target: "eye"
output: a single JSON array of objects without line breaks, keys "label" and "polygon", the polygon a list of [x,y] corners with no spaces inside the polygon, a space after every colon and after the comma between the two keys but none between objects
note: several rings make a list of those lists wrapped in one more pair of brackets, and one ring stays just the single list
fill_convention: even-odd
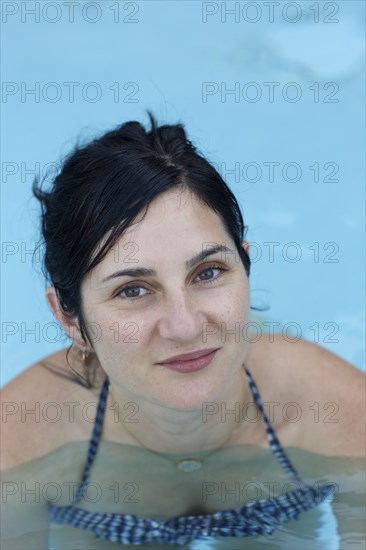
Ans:
[{"label": "eye", "polygon": [[[142,285],[131,285],[126,286],[119,290],[115,296],[123,300],[134,301],[141,299],[145,297],[149,294],[148,290]],[[198,282],[206,284],[214,283],[218,279],[219,279],[223,272],[228,270],[216,265],[210,265],[200,272],[197,277],[202,277],[202,275],[209,274],[209,276]],[[138,292],[141,288],[147,292],[143,295],[139,295]],[[212,276],[212,274],[215,270],[219,272],[216,276]],[[127,293],[124,296],[123,293]]]},{"label": "eye", "polygon": [[[133,300],[139,299],[144,297],[146,294],[141,296],[137,295],[136,291],[140,289],[146,290],[146,288],[142,286],[138,285],[129,285],[120,290],[116,296],[118,297],[122,297],[122,299]],[[124,296],[123,297],[122,293],[126,292],[128,294]]]},{"label": "eye", "polygon": [[211,273],[216,270],[217,271],[219,271],[219,274],[213,277],[210,277],[200,281],[200,282],[205,283],[212,283],[214,282],[221,276],[222,272],[227,271],[227,270],[217,265],[211,265],[206,268],[203,271],[202,270],[198,276],[200,277],[204,274]]}]

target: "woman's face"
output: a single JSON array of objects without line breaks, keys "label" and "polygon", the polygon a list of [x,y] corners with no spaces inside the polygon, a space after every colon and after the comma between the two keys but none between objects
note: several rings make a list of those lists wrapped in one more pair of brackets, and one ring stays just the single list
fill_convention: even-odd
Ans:
[{"label": "woman's face", "polygon": [[[144,219],[129,227],[114,247],[83,282],[81,291],[84,315],[95,352],[104,370],[119,389],[135,397],[179,410],[192,410],[219,396],[239,376],[249,343],[243,336],[249,308],[249,286],[248,279],[233,240],[229,237],[219,217],[209,208],[200,204],[193,194],[180,191],[172,191],[161,195],[151,203]],[[156,364],[174,355],[211,348],[220,348],[209,365],[202,370],[187,375]],[[203,252],[223,244],[233,252],[217,252],[191,265],[186,265],[191,259]],[[152,270],[153,274],[143,273],[110,277],[120,270]]]}]

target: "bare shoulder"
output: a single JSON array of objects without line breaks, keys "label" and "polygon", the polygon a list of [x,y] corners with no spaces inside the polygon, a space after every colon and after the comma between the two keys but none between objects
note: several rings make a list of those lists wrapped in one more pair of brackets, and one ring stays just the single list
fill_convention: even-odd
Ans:
[{"label": "bare shoulder", "polygon": [[282,419],[282,442],[287,445],[296,446],[315,452],[331,456],[364,456],[366,447],[364,422],[366,407],[366,377],[364,373],[337,355],[319,345],[302,339],[297,341],[286,340],[281,334],[272,335],[264,335],[257,343],[251,344],[248,354],[248,363],[252,369],[264,400],[279,404],[278,413]]},{"label": "bare shoulder", "polygon": [[66,360],[66,348],[46,357],[32,365],[7,384],[1,391],[2,411],[1,421],[2,439],[1,469],[6,470],[48,454],[68,442],[89,439],[92,427],[90,422],[83,421],[81,412],[86,403],[96,403],[97,397],[94,392],[84,387],[68,374],[70,370]]}]

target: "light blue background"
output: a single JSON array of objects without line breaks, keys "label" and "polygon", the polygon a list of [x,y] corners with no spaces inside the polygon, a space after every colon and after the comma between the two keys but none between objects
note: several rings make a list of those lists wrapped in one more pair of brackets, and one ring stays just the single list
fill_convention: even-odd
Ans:
[{"label": "light blue background", "polygon": [[[237,16],[220,12],[221,2],[176,1],[100,2],[97,7],[81,1],[74,11],[74,22],[69,21],[69,8],[62,2],[37,2],[2,2],[2,80],[14,90],[13,96],[2,93],[2,385],[39,359],[69,344],[67,339],[58,342],[52,316],[45,299],[39,256],[34,267],[29,253],[39,238],[38,204],[31,196],[32,175],[23,170],[56,162],[69,151],[79,136],[89,138],[128,120],[136,119],[146,123],[145,109],[151,108],[160,123],[183,122],[193,143],[213,162],[217,163],[240,203],[248,230],[247,239],[262,249],[262,257],[252,264],[251,284],[253,305],[270,304],[264,319],[282,323],[298,323],[302,337],[319,344],[364,370],[365,283],[364,200],[365,101],[364,72],[364,1],[298,2],[301,12],[300,21],[292,22],[296,14],[291,6],[276,8],[274,22],[269,21],[268,10],[262,1],[249,9],[242,1]],[[262,177],[257,182],[225,173],[238,163],[241,171],[249,163],[257,163],[262,169]],[[280,170],[289,162],[296,162],[303,172],[298,182],[285,181]],[[203,99],[203,82],[211,82],[219,90],[240,88],[240,96],[215,94]],[[289,242],[297,242],[303,256],[298,262],[284,261],[282,254]],[[297,103],[283,99],[282,92],[291,81],[303,95]],[[338,182],[322,181],[331,171],[322,167],[330,161],[339,165]],[[280,162],[274,181],[270,183],[264,162]],[[336,264],[324,261],[334,249],[322,250],[326,243],[337,243]],[[32,95],[21,96],[22,83],[28,89],[40,85],[39,103]],[[340,88],[334,96],[339,102],[323,102],[333,88],[323,89],[331,81]],[[254,87],[244,90],[247,82],[256,82],[263,94],[257,102],[252,102]],[[20,7],[40,8],[39,22]],[[69,101],[67,82],[76,82],[74,102]],[[269,258],[267,242],[278,242],[272,262]],[[276,82],[273,102],[269,101],[267,82]],[[314,182],[313,163],[320,165],[320,182]],[[98,101],[92,102],[96,88],[90,84],[94,81],[102,95]],[[314,82],[319,85],[319,102],[314,102]],[[319,243],[319,261],[314,261],[314,243]],[[314,22],[314,4],[319,6],[319,22]],[[204,20],[203,9],[218,11]],[[255,178],[253,165],[247,173],[250,180]],[[59,100],[52,102],[56,90],[62,91]],[[333,16],[328,4],[340,8]],[[39,335],[25,332],[38,327]],[[288,257],[293,257],[295,248],[288,248]],[[233,8],[236,2],[226,2],[227,9]],[[339,328],[331,339],[332,325]],[[325,22],[326,17],[339,22]],[[296,88],[289,88],[289,98]],[[257,14],[259,21],[250,23]]]}]

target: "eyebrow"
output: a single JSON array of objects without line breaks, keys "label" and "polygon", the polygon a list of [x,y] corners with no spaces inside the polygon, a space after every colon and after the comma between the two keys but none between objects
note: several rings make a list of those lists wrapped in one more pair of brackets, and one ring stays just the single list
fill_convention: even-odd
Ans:
[{"label": "eyebrow", "polygon": [[[130,268],[122,270],[119,270],[106,277],[102,279],[101,283],[124,276],[137,277],[152,277],[157,275],[156,270],[149,268],[145,268],[142,267],[138,268]],[[208,257],[218,253],[227,252],[235,253],[236,252],[224,245],[220,245],[218,246],[212,247],[202,251],[189,260],[185,262],[186,269],[188,270],[192,268]]]}]

